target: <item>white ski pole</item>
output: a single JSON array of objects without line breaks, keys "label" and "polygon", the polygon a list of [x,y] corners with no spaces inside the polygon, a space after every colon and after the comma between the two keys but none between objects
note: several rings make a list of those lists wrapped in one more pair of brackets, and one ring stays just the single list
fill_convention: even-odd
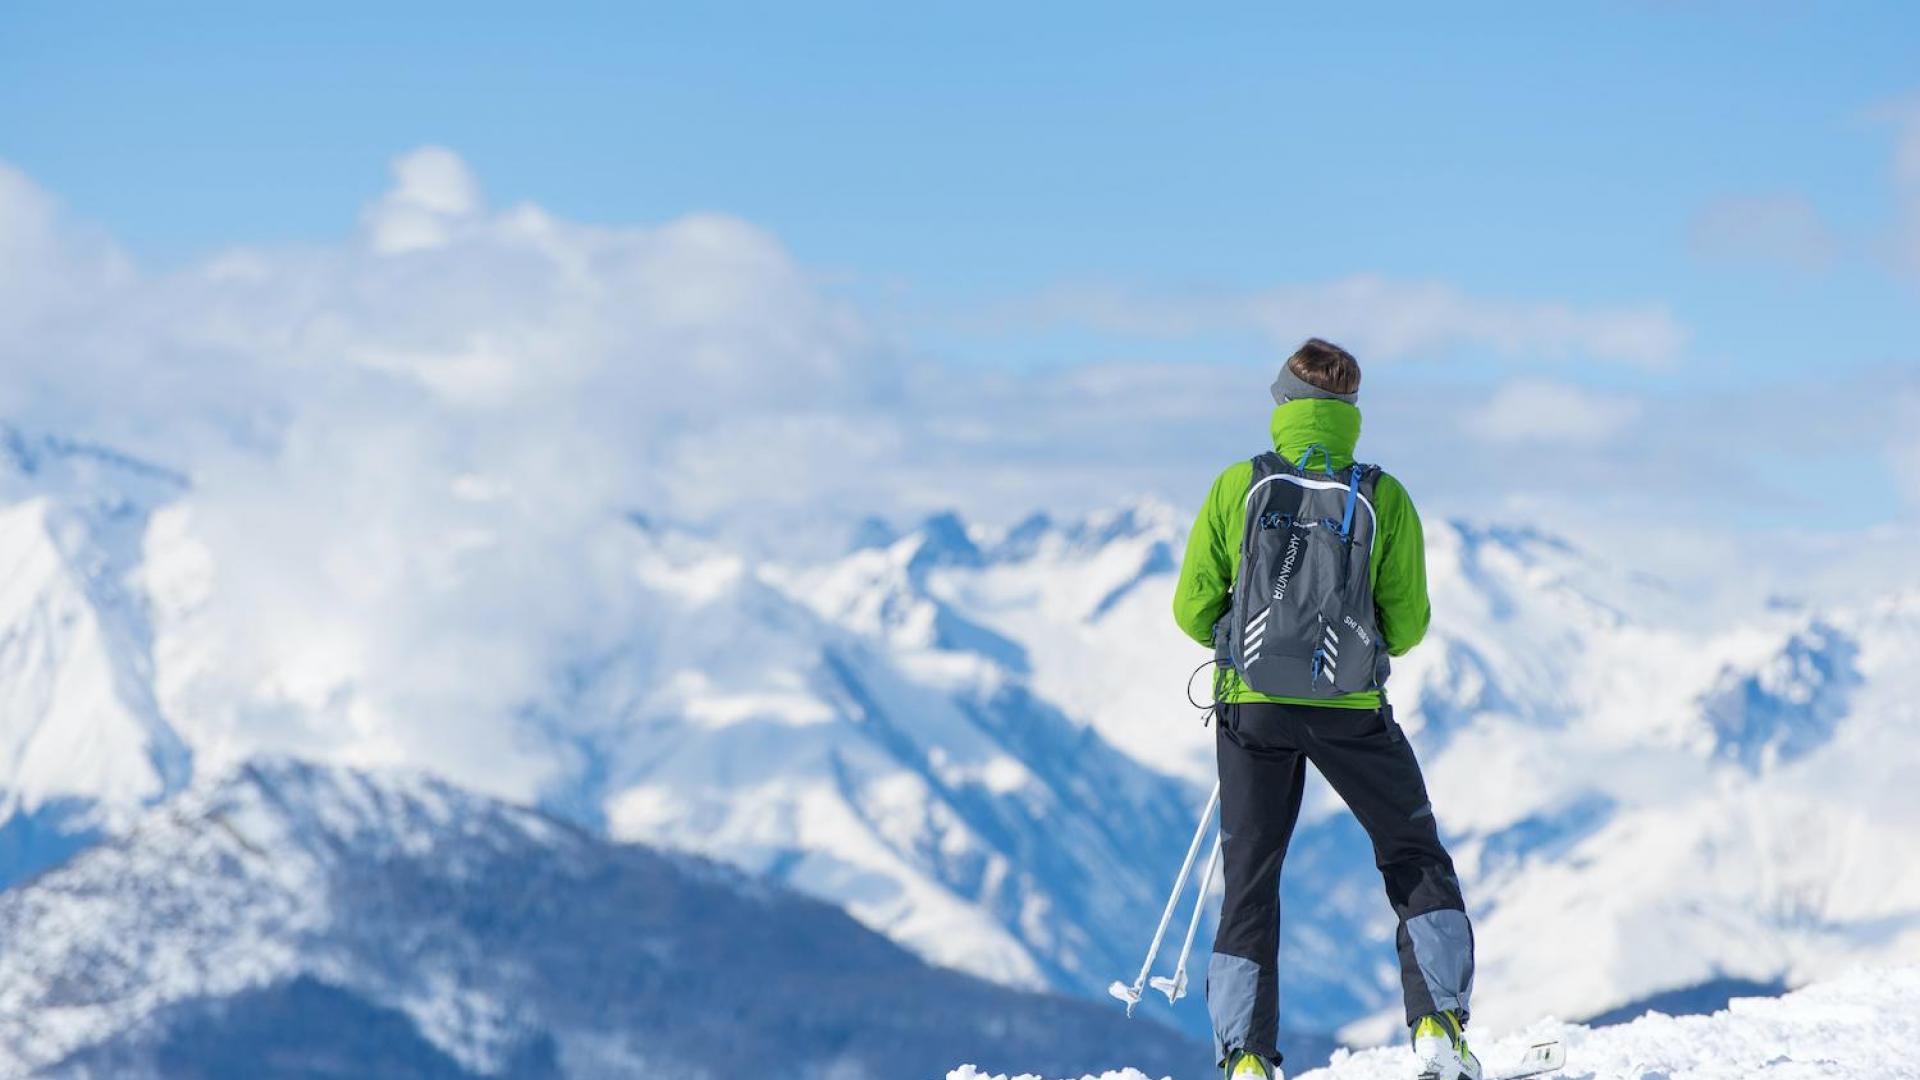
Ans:
[{"label": "white ski pole", "polygon": [[1151,980],[1152,987],[1164,993],[1170,1004],[1184,996],[1187,988],[1187,965],[1215,873],[1219,866],[1222,852],[1223,835],[1216,833],[1213,848],[1198,888],[1195,904],[1174,974],[1171,978],[1159,977]]},{"label": "white ski pole", "polygon": [[1193,838],[1136,980],[1130,987],[1116,980],[1109,987],[1109,994],[1127,1003],[1127,1016],[1131,1016],[1145,989],[1150,971],[1182,894],[1189,879],[1219,798],[1220,786],[1217,780],[1202,812]]}]

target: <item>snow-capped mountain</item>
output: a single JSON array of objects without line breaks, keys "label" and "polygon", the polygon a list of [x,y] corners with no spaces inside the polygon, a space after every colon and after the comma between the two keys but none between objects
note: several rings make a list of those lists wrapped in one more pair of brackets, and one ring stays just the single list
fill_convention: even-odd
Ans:
[{"label": "snow-capped mountain", "polygon": [[566,1077],[739,1075],[740,1062],[777,1062],[780,1076],[866,1080],[937,1074],[958,1054],[990,1050],[1002,1067],[1078,1070],[1137,1059],[1183,1073],[1207,1053],[1156,1025],[1132,1025],[1095,1004],[1015,991],[926,965],[831,907],[697,859],[607,842],[556,819],[423,778],[263,760],[194,790],[143,818],[128,832],[0,899],[0,1074],[70,1077],[287,1076]]},{"label": "snow-capped mountain", "polygon": [[[602,741],[606,824],[613,835],[717,857],[847,907],[857,917],[934,961],[1010,983],[1097,993],[1132,956],[1140,924],[1162,903],[1166,868],[1178,861],[1199,803],[1183,786],[1116,751],[1033,690],[1014,647],[914,589],[923,566],[968,556],[919,537],[875,555],[874,572],[900,587],[876,583],[833,592],[831,582],[777,569],[755,571],[711,542],[650,528],[639,535],[636,565],[674,631],[652,639],[608,683],[619,698],[594,707],[626,719]],[[828,598],[837,594],[855,607],[840,613]]]},{"label": "snow-capped mountain", "polygon": [[[1726,979],[1797,984],[1878,955],[1918,958],[1920,809],[1901,767],[1920,747],[1908,658],[1920,650],[1920,587],[1864,609],[1760,609],[1730,625],[1713,625],[1675,585],[1619,569],[1608,558],[1537,530],[1435,521],[1427,538],[1435,623],[1426,642],[1397,664],[1391,687],[1398,717],[1416,740],[1477,920],[1482,965],[1477,1017],[1498,1029],[1549,1011],[1588,1016],[1658,993]],[[1199,784],[1210,774],[1211,734],[1192,723],[1182,684],[1206,652],[1178,635],[1166,613],[1184,529],[1172,514],[1139,507],[1088,522],[1059,525],[1037,519],[1005,533],[959,530],[952,520],[848,557],[811,594],[847,624],[901,643],[1012,657],[1065,711],[1142,762]],[[1285,878],[1290,983],[1282,1013],[1294,1028],[1341,1029],[1355,1041],[1392,1037],[1398,989],[1389,946],[1392,925],[1364,835],[1327,789],[1311,794]],[[971,622],[978,648],[938,627]]]},{"label": "snow-capped mountain", "polygon": [[[606,636],[612,645],[565,653],[549,695],[523,703],[520,743],[564,763],[538,791],[546,807],[611,835],[713,856],[834,902],[933,961],[1016,985],[1097,991],[1133,954],[1137,926],[1158,907],[1166,864],[1179,857],[1197,802],[1176,782],[1116,752],[1033,691],[1016,666],[950,649],[909,649],[826,620],[769,570],[753,569],[724,545],[634,516],[610,544],[627,566],[627,595],[612,606],[633,616]],[[262,751],[361,760],[367,752],[432,767],[474,784],[424,739],[359,706],[365,686],[347,683],[288,693],[308,672],[234,671],[202,615],[221,587],[219,565],[193,535],[193,500],[184,479],[101,449],[12,434],[0,551],[14,556],[0,601],[1,819],[7,825],[0,869],[15,879],[56,861],[183,785],[196,760],[217,768]],[[315,731],[359,732],[356,741],[320,741]]]},{"label": "snow-capped mountain", "polygon": [[1027,677],[1037,693],[1144,765],[1200,785],[1212,783],[1213,745],[1186,693],[1190,677],[1198,700],[1205,701],[1210,679],[1194,670],[1210,657],[1180,633],[1170,619],[1171,582],[1184,547],[1185,524],[1165,505],[1141,502],[1082,520],[1059,521],[1039,513],[1002,532],[973,536],[957,518],[943,514],[888,545],[857,550],[837,564],[799,575],[810,604],[854,630],[890,641],[900,648],[971,652]]},{"label": "snow-capped mountain", "polygon": [[[1861,610],[1790,619],[1770,635],[1689,654],[1675,649],[1664,662],[1692,661],[1694,695],[1671,705],[1683,740],[1677,748],[1662,744],[1670,722],[1652,718],[1648,738],[1636,744],[1599,722],[1553,739],[1508,733],[1522,759],[1558,761],[1559,793],[1501,829],[1481,827],[1463,845],[1466,870],[1482,894],[1483,986],[1529,988],[1488,997],[1487,1020],[1510,1025],[1544,1009],[1564,1016],[1591,1014],[1595,1004],[1726,977],[1795,985],[1863,963],[1920,957],[1920,928],[1912,899],[1920,894],[1920,804],[1911,787],[1917,714],[1911,658],[1920,648],[1920,593],[1909,592]],[[1469,760],[1451,759],[1437,771],[1435,799],[1471,804],[1474,776]],[[1751,650],[1740,656],[1713,655],[1736,644]]]},{"label": "snow-capped mountain", "polygon": [[100,448],[53,438],[35,437],[0,424],[0,634],[0,861],[0,885],[59,860],[100,830],[124,824],[140,808],[178,789],[188,776],[189,750],[160,714],[153,691],[152,634],[140,574],[142,540],[152,510],[185,490],[184,478]]},{"label": "snow-capped mountain", "polygon": [[[850,551],[823,562],[767,563],[758,547],[631,514],[582,541],[584,558],[615,570],[592,579],[597,624],[553,641],[542,691],[465,725],[416,728],[406,711],[365,706],[379,669],[336,683],[264,668],[237,677],[199,613],[224,588],[218,551],[195,541],[194,492],[181,477],[92,448],[14,434],[0,517],[0,545],[14,568],[0,593],[0,735],[11,876],[35,870],[182,786],[191,768],[265,752],[409,764],[496,792],[498,775],[536,776],[539,804],[595,832],[722,861],[836,905],[926,959],[1012,985],[1092,993],[1134,968],[1211,777],[1212,735],[1186,697],[1207,652],[1178,634],[1167,613],[1186,523],[1170,509],[1142,502],[1079,521],[1034,517],[1000,530],[941,515],[909,529],[869,522]],[[1496,1031],[1549,1011],[1578,1018],[1719,979],[1798,984],[1866,958],[1920,958],[1920,819],[1904,768],[1920,743],[1908,657],[1920,646],[1920,592],[1896,592],[1869,608],[1771,608],[1715,620],[1678,587],[1620,570],[1610,557],[1536,530],[1433,521],[1427,530],[1435,622],[1427,642],[1396,665],[1391,694],[1424,762],[1480,931],[1479,1024]],[[1329,792],[1310,794],[1286,877],[1287,1027],[1366,1040],[1392,1034],[1397,990],[1388,913],[1363,835]],[[370,627],[328,625],[335,646]],[[462,553],[493,541],[456,529]]]}]

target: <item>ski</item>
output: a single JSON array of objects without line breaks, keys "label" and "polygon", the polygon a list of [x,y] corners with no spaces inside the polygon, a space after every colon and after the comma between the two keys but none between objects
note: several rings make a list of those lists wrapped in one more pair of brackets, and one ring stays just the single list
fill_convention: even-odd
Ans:
[{"label": "ski", "polygon": [[1558,1039],[1535,1044],[1529,1048],[1515,1067],[1507,1071],[1492,1074],[1486,1080],[1523,1080],[1557,1071],[1565,1065],[1565,1051]]}]

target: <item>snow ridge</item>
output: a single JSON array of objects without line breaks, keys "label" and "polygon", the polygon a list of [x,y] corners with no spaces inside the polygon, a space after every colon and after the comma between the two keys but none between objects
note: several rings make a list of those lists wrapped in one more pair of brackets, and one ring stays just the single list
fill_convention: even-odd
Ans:
[{"label": "snow ridge", "polygon": [[[1567,1049],[1569,1080],[1817,1080],[1911,1080],[1920,1075],[1914,1047],[1920,1044],[1920,968],[1866,969],[1776,998],[1735,999],[1727,1009],[1708,1016],[1669,1017],[1656,1012],[1624,1025],[1596,1029],[1547,1020],[1491,1041],[1476,1042],[1476,1050],[1491,1074],[1535,1043],[1558,1038]],[[1404,1080],[1412,1065],[1406,1050],[1395,1047],[1357,1053],[1339,1052],[1329,1066],[1297,1075],[1297,1080]],[[987,1074],[968,1064],[948,1072],[948,1080],[1043,1080],[1036,1075]],[[1080,1080],[1152,1080],[1147,1073],[1129,1069],[1084,1076]]]},{"label": "snow ridge", "polygon": [[1018,646],[956,612],[924,588],[936,568],[979,565],[980,552],[957,523],[949,521],[883,548],[866,550],[828,568],[749,567],[710,542],[664,529],[644,533],[638,555],[643,577],[660,591],[658,610],[676,631],[646,640],[612,682],[588,693],[621,695],[593,708],[639,718],[603,741],[606,824],[614,836],[716,857],[836,903],[929,959],[1010,984],[1098,992],[1132,953],[1134,930],[1157,909],[1165,866],[1177,862],[1198,797],[1069,719],[1025,678]]}]

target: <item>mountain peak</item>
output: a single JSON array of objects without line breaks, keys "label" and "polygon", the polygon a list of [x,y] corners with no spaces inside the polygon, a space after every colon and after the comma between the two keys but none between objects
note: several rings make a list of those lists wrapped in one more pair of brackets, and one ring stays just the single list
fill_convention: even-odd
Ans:
[{"label": "mountain peak", "polygon": [[975,567],[981,564],[983,556],[968,527],[956,512],[946,511],[927,516],[916,531],[918,543],[908,568],[915,572],[943,566]]},{"label": "mountain peak", "polygon": [[1111,507],[1091,512],[1076,519],[1064,521],[1031,518],[1007,533],[995,551],[996,556],[1004,558],[1030,558],[1053,535],[1066,550],[1084,554],[1095,552],[1117,543],[1143,540],[1154,543],[1174,544],[1179,540],[1184,522],[1180,514],[1166,503],[1143,497],[1123,501]]},{"label": "mountain peak", "polygon": [[1820,619],[1812,619],[1756,670],[1724,669],[1701,701],[1702,716],[1715,735],[1715,755],[1756,773],[1801,758],[1829,740],[1849,711],[1852,697],[1863,681],[1858,667],[1859,645],[1852,637]]},{"label": "mountain peak", "polygon": [[1466,548],[1496,546],[1517,552],[1550,553],[1572,557],[1586,557],[1569,539],[1531,525],[1495,522],[1477,522],[1459,518],[1448,518],[1446,524]]},{"label": "mountain peak", "polygon": [[[9,645],[0,651],[0,707],[4,712],[4,738],[0,738],[0,838],[17,829],[39,834],[53,824],[36,817],[45,809],[57,815],[66,831],[86,831],[124,816],[145,801],[162,797],[185,781],[189,751],[161,715],[150,684],[151,656],[144,606],[127,581],[134,522],[99,522],[48,495],[0,507],[0,562],[9,568],[0,596],[0,633]],[[34,858],[4,868],[10,876],[32,871]]]},{"label": "mountain peak", "polygon": [[191,481],[182,473],[97,444],[46,433],[35,433],[0,419],[0,493],[18,498],[32,492],[59,494],[113,494],[154,505],[188,490]]},{"label": "mountain peak", "polygon": [[264,851],[294,844],[305,850],[353,850],[358,857],[402,850],[419,851],[443,834],[504,836],[550,845],[581,839],[585,834],[536,810],[480,796],[415,769],[395,769],[372,772],[281,756],[264,756],[247,761],[185,794],[177,805],[177,818],[201,817],[221,824],[244,846]]}]

